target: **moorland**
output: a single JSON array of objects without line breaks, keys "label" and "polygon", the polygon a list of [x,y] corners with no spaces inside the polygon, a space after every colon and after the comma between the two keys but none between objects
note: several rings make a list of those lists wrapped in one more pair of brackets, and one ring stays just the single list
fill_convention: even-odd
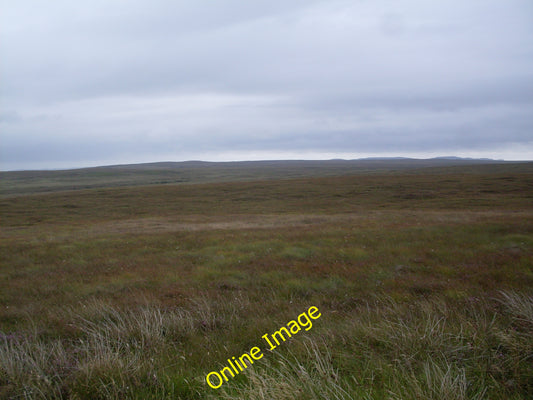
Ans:
[{"label": "moorland", "polygon": [[[533,398],[533,163],[464,162],[395,160],[352,163],[338,162],[251,163],[124,166],[85,170],[0,172],[0,398],[57,399],[521,399]],[[321,313],[308,330],[302,328],[270,352],[260,339],[293,321],[312,306]],[[221,370],[256,345],[263,356],[214,390],[206,383],[206,374]]]}]

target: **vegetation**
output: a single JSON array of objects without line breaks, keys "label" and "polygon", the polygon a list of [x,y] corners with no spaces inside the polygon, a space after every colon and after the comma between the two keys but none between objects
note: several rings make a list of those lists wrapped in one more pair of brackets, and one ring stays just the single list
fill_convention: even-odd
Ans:
[{"label": "vegetation", "polygon": [[393,159],[298,161],[208,162],[191,161],[187,162],[166,162],[142,164],[122,165],[66,170],[38,171],[18,171],[0,172],[0,195],[14,195],[108,187],[117,187],[162,184],[184,184],[286,179],[290,179],[321,176],[325,177],[375,173],[396,173],[419,170],[432,169],[432,173],[447,172],[472,173],[493,171],[502,172],[531,172],[531,163],[472,160],[464,159]]},{"label": "vegetation", "polygon": [[[533,163],[517,166],[491,165],[464,173],[457,169],[414,169],[409,171],[261,181],[120,187],[6,196],[0,199],[0,398],[71,399],[490,399],[524,399],[533,397]],[[317,306],[322,314],[309,331],[299,333],[215,391],[205,383],[205,374],[222,369],[230,358],[261,344],[261,336],[286,324],[311,306]]]}]

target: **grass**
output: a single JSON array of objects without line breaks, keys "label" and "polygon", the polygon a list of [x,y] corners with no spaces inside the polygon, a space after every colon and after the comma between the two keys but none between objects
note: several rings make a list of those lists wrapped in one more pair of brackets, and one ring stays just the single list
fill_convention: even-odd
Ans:
[{"label": "grass", "polygon": [[378,297],[328,320],[328,325],[286,344],[285,349],[266,354],[264,361],[251,367],[241,376],[217,391],[205,388],[198,375],[218,366],[216,361],[199,369],[191,363],[203,364],[201,359],[189,344],[210,343],[204,352],[234,354],[231,348],[208,336],[215,334],[225,336],[224,331],[239,323],[240,313],[253,307],[250,299],[244,298],[220,308],[205,301],[196,303],[189,311],[179,309],[163,311],[150,305],[124,311],[101,302],[91,302],[63,312],[62,318],[72,321],[70,338],[44,339],[36,332],[17,337],[4,335],[0,348],[3,379],[10,383],[4,386],[5,394],[18,392],[21,397],[40,398],[152,398],[204,398],[289,399],[427,398],[434,399],[518,398],[527,398],[531,393],[531,356],[533,349],[531,323],[522,326],[524,310],[515,306],[530,308],[533,299],[511,292],[502,292],[493,301],[473,300],[462,310],[442,300],[419,300],[416,305],[401,303],[389,298]]},{"label": "grass", "polygon": [[280,161],[226,162],[167,162],[99,167],[70,170],[46,171],[20,171],[0,172],[0,195],[7,196],[71,190],[117,187],[129,187],[143,185],[162,185],[232,182],[243,182],[250,181],[343,176],[357,174],[396,174],[405,172],[416,173],[426,173],[428,169],[434,174],[466,173],[471,174],[496,172],[501,173],[531,173],[531,163],[523,162],[507,162],[499,161],[430,159],[426,160],[406,159],[382,159],[368,160]]},{"label": "grass", "polygon": [[[434,173],[382,174],[246,182],[107,188],[16,196],[0,199],[0,398],[71,399],[209,399],[226,398],[259,399],[524,399],[533,397],[533,231],[532,216],[533,180],[530,172],[502,170],[493,165],[490,171],[461,174],[456,170]],[[265,350],[263,358],[215,391],[206,385],[205,374],[222,369],[230,356],[243,354],[255,345]],[[269,353],[260,336],[278,329],[311,306],[317,306],[322,314],[309,331],[299,333]]]}]

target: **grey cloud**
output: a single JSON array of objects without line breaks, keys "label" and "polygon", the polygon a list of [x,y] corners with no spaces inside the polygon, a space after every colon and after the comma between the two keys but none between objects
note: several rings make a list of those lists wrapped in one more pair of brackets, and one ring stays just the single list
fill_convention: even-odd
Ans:
[{"label": "grey cloud", "polygon": [[129,157],[132,162],[149,154],[155,157],[212,154],[240,151],[358,153],[422,152],[429,151],[492,151],[518,143],[533,156],[531,133],[533,122],[533,7],[527,0],[486,0],[438,2],[402,1],[268,1],[246,2],[226,0],[216,2],[120,0],[97,3],[57,1],[44,5],[38,1],[21,0],[4,4],[0,22],[0,108],[0,132],[3,144],[2,162],[40,158],[43,163],[76,158],[96,162],[97,158]]}]

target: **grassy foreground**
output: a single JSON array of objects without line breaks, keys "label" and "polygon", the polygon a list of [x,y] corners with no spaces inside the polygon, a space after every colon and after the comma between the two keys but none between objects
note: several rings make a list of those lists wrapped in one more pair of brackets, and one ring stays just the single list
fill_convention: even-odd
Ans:
[{"label": "grassy foreground", "polygon": [[[107,188],[0,198],[0,398],[61,399],[532,399],[533,395],[533,173],[496,170],[490,172],[385,174],[210,184]],[[227,359],[247,352],[259,345],[265,356],[215,390],[204,381],[207,374],[227,367]],[[260,336],[280,329],[313,305],[322,313],[309,330],[302,330],[270,352]]]}]

